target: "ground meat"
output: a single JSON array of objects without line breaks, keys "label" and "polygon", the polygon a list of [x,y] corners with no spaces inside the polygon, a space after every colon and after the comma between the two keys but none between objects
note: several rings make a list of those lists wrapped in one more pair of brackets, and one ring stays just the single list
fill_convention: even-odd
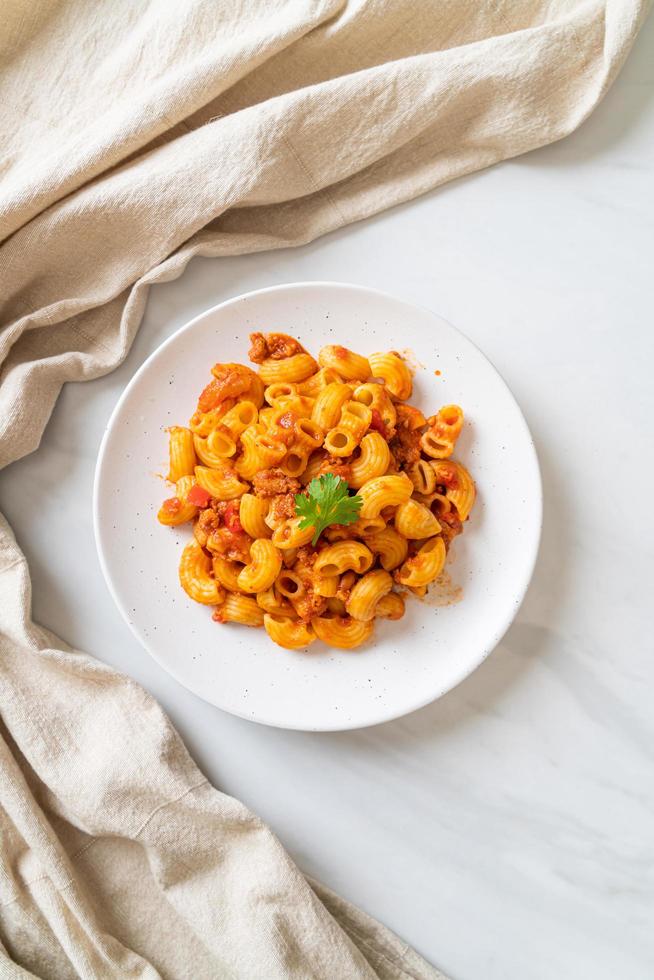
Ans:
[{"label": "ground meat", "polygon": [[249,552],[252,539],[242,529],[235,530],[225,526],[225,512],[233,513],[234,502],[212,500],[211,506],[201,511],[194,527],[194,536],[203,548],[209,541],[212,551],[222,555],[227,559],[247,563],[249,559]]},{"label": "ground meat", "polygon": [[250,560],[250,547],[253,539],[243,531],[234,532],[225,527],[221,527],[210,535],[210,550],[230,560],[247,564]]},{"label": "ground meat", "polygon": [[462,533],[463,527],[462,523],[454,511],[450,511],[438,515],[438,519],[441,525],[441,533],[447,550],[451,542],[458,534]]},{"label": "ground meat", "polygon": [[298,599],[294,601],[294,606],[298,615],[302,621],[308,622],[314,617],[322,615],[327,607],[327,599],[318,595],[311,590],[307,590],[305,594]]},{"label": "ground meat", "polygon": [[296,564],[298,568],[298,572],[301,576],[303,572],[310,571],[315,563],[318,553],[315,549],[306,545],[298,548],[296,555]]},{"label": "ground meat", "polygon": [[294,494],[300,491],[301,485],[297,479],[286,476],[280,468],[269,468],[261,471],[255,475],[253,481],[254,494],[264,497],[270,497],[282,494],[292,493]]},{"label": "ground meat", "polygon": [[260,364],[265,360],[268,355],[268,350],[265,338],[263,334],[259,332],[255,332],[250,335],[251,346],[248,352],[249,361]]},{"label": "ground meat", "polygon": [[[211,534],[218,530],[221,524],[221,516],[214,510],[212,506],[200,512],[198,519],[194,527],[194,533],[197,540],[203,547],[206,545],[207,539]],[[219,502],[212,501],[213,505]]]},{"label": "ground meat", "polygon": [[390,442],[389,446],[398,468],[407,468],[420,459],[420,450],[419,445],[421,434],[418,430],[411,430],[402,426],[397,429],[396,434]]},{"label": "ground meat", "polygon": [[295,497],[293,493],[287,493],[278,495],[271,498],[270,510],[268,515],[275,527],[284,520],[292,518],[296,516],[295,503]]},{"label": "ground meat", "polygon": [[317,477],[329,473],[340,477],[348,482],[351,478],[350,457],[345,458],[341,458],[330,456],[326,456],[316,474]]},{"label": "ground meat", "polygon": [[275,360],[285,359],[296,354],[305,352],[301,344],[295,339],[284,333],[269,333],[265,336],[259,332],[250,334],[251,347],[248,355],[250,360],[256,363],[261,363],[268,358]]}]

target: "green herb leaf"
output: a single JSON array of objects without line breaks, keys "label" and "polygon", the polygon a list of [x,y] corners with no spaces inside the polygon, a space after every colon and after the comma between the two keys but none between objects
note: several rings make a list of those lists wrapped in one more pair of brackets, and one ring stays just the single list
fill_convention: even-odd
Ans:
[{"label": "green herb leaf", "polygon": [[307,487],[308,493],[295,495],[296,514],[302,518],[298,528],[314,527],[314,533],[311,544],[315,546],[322,531],[332,524],[347,525],[357,520],[363,501],[359,495],[348,496],[348,483],[342,478],[331,473],[327,473],[319,478],[314,478]]}]

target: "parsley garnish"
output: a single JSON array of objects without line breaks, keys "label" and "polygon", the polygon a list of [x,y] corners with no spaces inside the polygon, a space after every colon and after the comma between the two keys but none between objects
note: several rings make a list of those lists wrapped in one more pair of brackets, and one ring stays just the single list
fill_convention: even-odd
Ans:
[{"label": "parsley garnish", "polygon": [[348,496],[348,483],[342,478],[331,473],[327,473],[319,478],[314,478],[307,487],[308,493],[295,495],[296,514],[302,518],[298,528],[314,527],[314,533],[311,544],[315,546],[322,531],[332,524],[347,525],[356,521],[363,502],[359,495]]}]

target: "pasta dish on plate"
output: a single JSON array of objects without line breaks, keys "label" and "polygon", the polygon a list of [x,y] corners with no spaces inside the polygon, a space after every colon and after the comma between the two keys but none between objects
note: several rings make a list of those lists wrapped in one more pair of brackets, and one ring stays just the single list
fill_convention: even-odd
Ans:
[{"label": "pasta dish on plate", "polygon": [[213,608],[215,621],[264,628],[273,642],[288,649],[304,649],[317,639],[335,648],[354,649],[371,638],[375,618],[401,619],[408,594],[423,596],[443,570],[450,543],[462,530],[475,501],[475,485],[466,468],[452,456],[465,419],[460,406],[445,405],[429,418],[409,402],[413,385],[412,373],[404,357],[393,351],[362,356],[339,345],[324,345],[315,360],[296,339],[282,333],[253,333],[249,357],[259,370],[235,363],[217,363],[187,427],[169,427],[170,480],[176,491],[159,509],[158,520],[169,527],[192,522],[194,536],[183,549],[179,569],[180,584],[190,598]]}]

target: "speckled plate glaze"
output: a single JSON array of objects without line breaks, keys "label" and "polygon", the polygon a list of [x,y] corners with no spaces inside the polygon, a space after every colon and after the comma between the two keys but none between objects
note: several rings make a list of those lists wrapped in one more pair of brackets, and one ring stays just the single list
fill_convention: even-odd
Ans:
[{"label": "speckled plate glaze", "polygon": [[[284,285],[249,293],[212,308],[172,335],[140,368],[118,402],[107,427],[97,465],[94,494],[94,524],[100,560],[110,591],[131,629],[157,662],[192,692],[227,711],[264,724],[303,730],[340,730],[369,726],[396,718],[434,701],[471,673],[495,647],[515,616],[531,577],[540,538],[542,499],[538,462],[527,425],[509,389],[482,353],[458,331],[433,313],[371,289],[346,284],[319,282]],[[285,651],[273,645],[263,630],[213,623],[210,610],[189,600],[178,585],[177,570],[180,552],[190,535],[190,528],[168,529],[157,524],[156,511],[168,491],[160,476],[167,468],[166,424],[186,424],[214,361],[247,362],[248,335],[251,330],[283,330],[295,336],[315,355],[324,343],[339,342],[365,354],[382,349],[409,349],[417,365],[412,401],[429,414],[447,402],[461,403],[467,419],[456,453],[477,480],[479,497],[464,534],[454,542],[447,568],[453,585],[435,600],[409,600],[403,621],[377,623],[373,642],[355,652],[330,650],[317,641],[306,653]]]}]

